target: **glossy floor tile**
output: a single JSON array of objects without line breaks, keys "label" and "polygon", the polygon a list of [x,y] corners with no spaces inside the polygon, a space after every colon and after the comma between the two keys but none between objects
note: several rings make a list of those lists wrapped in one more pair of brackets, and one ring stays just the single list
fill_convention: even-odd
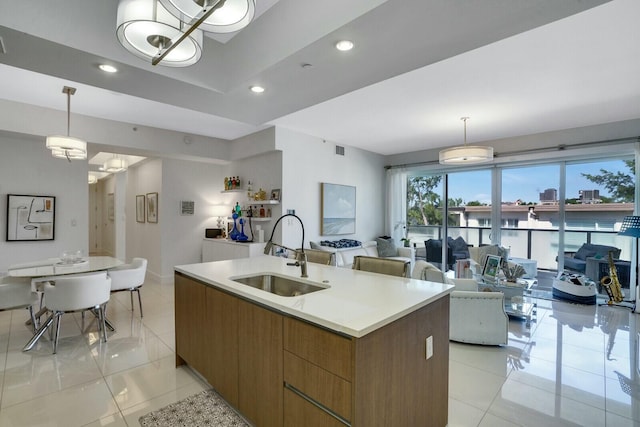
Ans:
[{"label": "glossy floor tile", "polygon": [[[508,345],[499,347],[487,347],[450,342],[449,391],[449,427],[574,426],[640,426],[640,356],[638,352],[640,325],[640,316],[625,308],[578,305],[539,299],[535,320],[528,329],[523,320],[511,319]],[[116,330],[109,333],[108,343],[101,343],[94,317],[68,313],[63,316],[58,355],[53,355],[51,343],[46,335],[30,352],[21,352],[32,333],[25,324],[27,310],[0,311],[0,426],[95,426],[136,427],[140,416],[208,388],[203,380],[186,367],[175,368],[173,287],[147,281],[142,289],[144,317],[141,319],[136,296],[132,312],[129,292],[122,292],[112,295],[106,314]]]}]

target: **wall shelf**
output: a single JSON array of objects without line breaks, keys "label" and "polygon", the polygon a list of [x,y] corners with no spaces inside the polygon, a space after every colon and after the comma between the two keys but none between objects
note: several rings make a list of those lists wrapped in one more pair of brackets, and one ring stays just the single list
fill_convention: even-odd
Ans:
[{"label": "wall shelf", "polygon": [[[272,217],[251,217],[252,222],[267,222],[272,220],[274,218]],[[245,216],[238,218],[238,220],[242,218],[243,219],[247,219],[247,221],[249,217]],[[233,217],[227,217],[227,220],[233,221]]]},{"label": "wall shelf", "polygon": [[248,201],[248,203],[247,204],[252,206],[263,205],[278,205],[280,202],[277,200],[262,200],[258,201],[252,200],[254,201]]},{"label": "wall shelf", "polygon": [[222,190],[221,193],[242,193],[246,191],[247,190],[241,189],[232,189],[230,190]]}]

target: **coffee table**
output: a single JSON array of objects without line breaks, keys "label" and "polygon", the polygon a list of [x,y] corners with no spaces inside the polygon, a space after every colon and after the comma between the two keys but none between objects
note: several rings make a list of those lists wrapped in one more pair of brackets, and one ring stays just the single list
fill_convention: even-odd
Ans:
[{"label": "coffee table", "polygon": [[530,328],[532,319],[537,313],[537,304],[534,299],[530,297],[532,287],[535,281],[533,280],[525,280],[521,279],[514,283],[499,281],[494,283],[483,281],[478,281],[478,290],[483,291],[502,292],[504,295],[504,303],[505,311],[508,316],[520,318],[525,320],[526,327]]}]

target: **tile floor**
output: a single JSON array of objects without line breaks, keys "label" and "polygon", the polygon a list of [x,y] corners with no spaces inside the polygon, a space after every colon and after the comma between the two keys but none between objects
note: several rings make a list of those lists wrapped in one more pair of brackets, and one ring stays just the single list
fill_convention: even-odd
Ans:
[{"label": "tile floor", "polygon": [[[510,320],[509,345],[502,347],[488,347],[450,343],[449,426],[640,426],[640,372],[638,349],[639,316],[624,308],[587,306],[539,300],[536,320],[528,330],[522,321]],[[129,309],[129,295],[125,292],[114,295],[108,309],[108,316],[118,331],[110,334],[108,343],[101,343],[95,329],[95,321],[87,316],[88,333],[80,334],[81,315],[64,315],[58,355],[52,355],[50,341],[44,337],[31,352],[20,351],[31,335],[25,324],[27,310],[0,311],[0,426],[138,426],[138,418],[142,415],[205,389],[207,385],[187,368],[175,368],[174,349],[173,287],[147,282],[142,289],[145,316],[141,321],[137,309],[133,315]]]}]

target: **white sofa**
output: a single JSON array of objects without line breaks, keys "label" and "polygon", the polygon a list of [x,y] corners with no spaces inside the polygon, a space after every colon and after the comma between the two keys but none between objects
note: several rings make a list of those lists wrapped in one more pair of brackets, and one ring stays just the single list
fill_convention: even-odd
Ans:
[{"label": "white sofa", "polygon": [[504,307],[504,294],[500,292],[479,292],[477,282],[472,279],[450,279],[440,270],[428,262],[419,260],[413,269],[412,278],[455,285],[455,289],[450,296],[450,340],[466,343],[489,345],[506,345],[508,341],[508,334],[509,320]]},{"label": "white sofa", "polygon": [[[335,253],[336,265],[339,267],[352,268],[354,257],[359,255],[364,256],[379,257],[377,245],[377,241],[368,241],[362,242],[361,246],[344,248],[339,248],[339,249],[327,246],[323,246],[315,242],[311,242],[311,248]],[[397,247],[397,256],[386,257],[384,258],[397,259],[405,261],[410,261],[412,269],[415,262],[415,253],[413,248],[407,247]]]}]

